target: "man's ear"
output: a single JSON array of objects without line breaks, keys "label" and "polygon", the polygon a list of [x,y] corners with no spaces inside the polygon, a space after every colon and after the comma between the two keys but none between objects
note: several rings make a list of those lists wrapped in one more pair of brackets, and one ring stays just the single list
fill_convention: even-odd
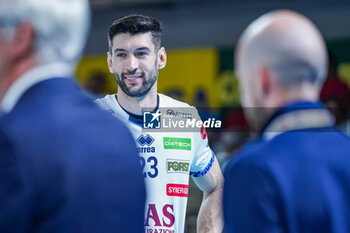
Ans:
[{"label": "man's ear", "polygon": [[112,62],[112,56],[110,52],[108,50],[107,55],[107,62],[110,73],[112,73],[113,75],[114,71],[113,73]]},{"label": "man's ear", "polygon": [[15,34],[12,40],[12,44],[11,48],[12,54],[13,59],[15,60],[19,59],[24,56],[27,56],[33,53],[33,51],[35,43],[35,31],[32,25],[31,25],[27,23],[22,23],[18,25],[17,24]]},{"label": "man's ear", "polygon": [[258,70],[258,84],[261,91],[261,93],[263,96],[267,96],[270,94],[272,87],[272,75],[266,67],[259,67]]},{"label": "man's ear", "polygon": [[161,47],[158,52],[157,58],[158,60],[158,68],[159,70],[164,68],[166,65],[167,59],[167,55],[164,47]]}]

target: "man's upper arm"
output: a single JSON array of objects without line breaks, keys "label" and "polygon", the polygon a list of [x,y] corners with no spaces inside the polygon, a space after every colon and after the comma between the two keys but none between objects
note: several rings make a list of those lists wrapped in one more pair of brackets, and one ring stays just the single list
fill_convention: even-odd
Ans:
[{"label": "man's upper arm", "polygon": [[214,189],[220,185],[221,186],[223,182],[223,176],[220,167],[216,158],[214,156],[214,161],[211,167],[207,173],[205,175],[196,177],[194,175],[193,179],[197,186],[205,193],[209,193]]},{"label": "man's upper arm", "polygon": [[223,201],[225,228],[226,233],[234,232],[255,233],[255,232],[270,233],[280,232],[280,224],[277,207],[277,203],[278,199],[273,178],[265,170],[254,164],[254,162],[239,161],[236,163],[230,163],[225,172],[224,197]]},{"label": "man's upper arm", "polygon": [[213,190],[219,185],[222,185],[223,180],[223,176],[219,165],[214,153],[211,149],[209,145],[207,136],[199,133],[196,136],[195,145],[194,149],[195,153],[193,162],[191,166],[191,175],[194,181],[199,188],[205,193],[209,193]]}]

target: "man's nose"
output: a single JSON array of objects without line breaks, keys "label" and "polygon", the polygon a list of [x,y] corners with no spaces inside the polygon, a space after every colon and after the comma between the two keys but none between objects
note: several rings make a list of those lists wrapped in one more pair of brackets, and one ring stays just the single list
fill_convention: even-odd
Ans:
[{"label": "man's nose", "polygon": [[133,74],[134,73],[137,71],[138,67],[138,62],[137,58],[133,56],[129,56],[129,57],[126,68],[128,72]]}]

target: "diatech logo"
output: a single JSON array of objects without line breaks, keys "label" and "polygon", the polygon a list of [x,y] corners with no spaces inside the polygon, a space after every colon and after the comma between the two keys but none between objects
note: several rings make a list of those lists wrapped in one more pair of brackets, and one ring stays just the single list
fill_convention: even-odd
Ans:
[{"label": "diatech logo", "polygon": [[138,153],[154,153],[155,151],[155,147],[151,147],[151,146],[155,140],[155,139],[148,134],[146,135],[141,134],[136,140],[136,141],[141,147],[137,146]]},{"label": "diatech logo", "polygon": [[180,160],[168,159],[166,163],[167,169],[167,173],[183,173],[188,174],[189,170],[189,165],[190,165],[189,161],[184,160]]},{"label": "diatech logo", "polygon": [[189,138],[181,138],[167,137],[163,137],[163,143],[164,149],[169,149],[186,150],[191,150],[191,139]]},{"label": "diatech logo", "polygon": [[153,112],[144,112],[144,121],[143,128],[146,129],[160,129],[161,127],[161,114],[159,110],[158,109],[155,113]]}]

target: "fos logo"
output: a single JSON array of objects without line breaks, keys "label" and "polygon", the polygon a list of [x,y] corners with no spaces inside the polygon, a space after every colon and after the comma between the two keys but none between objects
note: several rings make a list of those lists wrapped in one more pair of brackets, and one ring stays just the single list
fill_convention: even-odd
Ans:
[{"label": "fos logo", "polygon": [[178,160],[168,159],[166,165],[167,163],[167,172],[170,173],[183,173],[188,174],[189,170],[189,161],[183,160]]},{"label": "fos logo", "polygon": [[159,110],[158,109],[155,113],[153,112],[144,112],[144,121],[143,128],[146,129],[157,129],[161,128],[161,114]]}]

